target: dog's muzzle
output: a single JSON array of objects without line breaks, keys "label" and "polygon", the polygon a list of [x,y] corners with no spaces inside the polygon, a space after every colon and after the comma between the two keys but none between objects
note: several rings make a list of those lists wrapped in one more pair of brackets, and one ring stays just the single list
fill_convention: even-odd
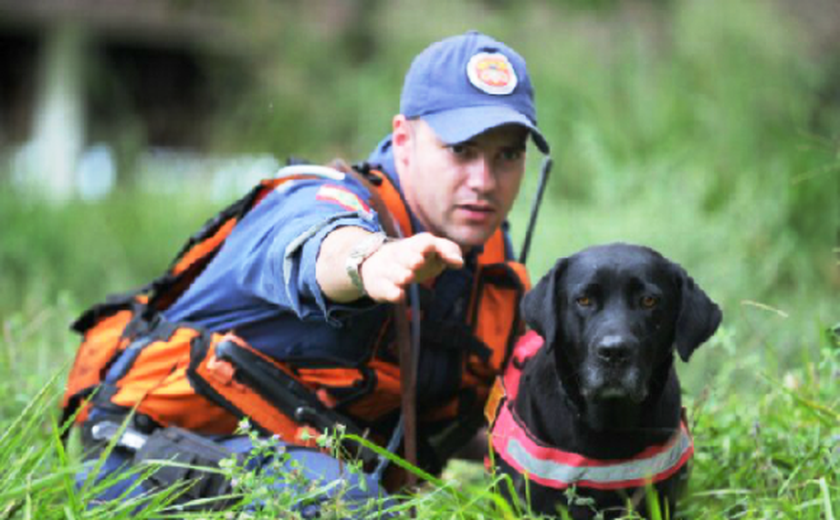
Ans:
[{"label": "dog's muzzle", "polygon": [[588,350],[589,355],[581,371],[581,391],[585,399],[592,400],[623,399],[638,403],[644,400],[647,395],[647,391],[644,374],[640,366],[638,341],[627,336],[616,334],[608,334],[595,341]]}]

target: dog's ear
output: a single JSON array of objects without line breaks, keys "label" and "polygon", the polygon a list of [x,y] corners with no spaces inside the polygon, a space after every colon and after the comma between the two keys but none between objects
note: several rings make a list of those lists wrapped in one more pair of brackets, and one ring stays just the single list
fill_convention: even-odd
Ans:
[{"label": "dog's ear", "polygon": [[558,300],[563,297],[559,294],[559,281],[569,262],[569,258],[561,258],[547,274],[524,296],[521,307],[522,313],[528,326],[544,338],[546,347],[551,348],[557,341],[557,333],[559,326],[560,309],[558,307]]},{"label": "dog's ear", "polygon": [[675,331],[675,343],[677,351],[683,361],[687,362],[695,350],[715,333],[722,320],[722,311],[679,265],[674,264],[676,275],[676,282],[680,290],[680,304]]}]

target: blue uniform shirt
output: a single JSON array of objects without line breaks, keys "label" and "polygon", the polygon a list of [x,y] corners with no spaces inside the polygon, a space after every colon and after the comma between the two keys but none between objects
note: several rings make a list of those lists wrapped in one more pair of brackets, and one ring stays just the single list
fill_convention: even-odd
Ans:
[{"label": "blue uniform shirt", "polygon": [[[326,299],[316,281],[315,266],[322,239],[339,226],[357,226],[370,231],[381,231],[378,215],[365,204],[370,195],[360,183],[348,176],[344,181],[324,180],[300,180],[283,183],[252,209],[234,229],[216,256],[188,290],[164,314],[169,320],[191,322],[219,332],[233,331],[259,350],[279,360],[302,363],[312,360],[327,361],[339,366],[356,366],[368,360],[370,349],[390,313],[389,305],[378,305],[366,299],[350,304],[337,304]],[[466,259],[467,266],[460,270],[447,270],[437,279],[430,308],[439,310],[437,319],[462,321],[473,279],[476,253]],[[424,352],[418,370],[418,399],[431,403],[440,394],[440,362]],[[389,137],[379,144],[368,160],[387,174],[399,189]],[[415,231],[422,229],[412,215]]]}]

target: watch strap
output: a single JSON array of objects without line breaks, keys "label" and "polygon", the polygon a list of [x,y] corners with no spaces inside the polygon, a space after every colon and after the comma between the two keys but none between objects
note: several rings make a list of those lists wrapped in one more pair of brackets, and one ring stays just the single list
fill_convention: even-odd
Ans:
[{"label": "watch strap", "polygon": [[362,296],[367,296],[367,292],[364,287],[363,281],[360,272],[361,263],[365,260],[380,248],[388,239],[387,234],[380,232],[371,234],[363,239],[351,249],[345,263],[345,269],[353,285],[361,292]]}]

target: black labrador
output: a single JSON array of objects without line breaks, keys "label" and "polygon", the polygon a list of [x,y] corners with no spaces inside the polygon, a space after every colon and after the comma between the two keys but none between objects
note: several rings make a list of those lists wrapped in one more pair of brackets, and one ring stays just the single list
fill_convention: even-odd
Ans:
[{"label": "black labrador", "polygon": [[[532,512],[554,515],[562,505],[576,519],[620,516],[630,508],[648,515],[647,497],[656,495],[659,509],[664,519],[666,507],[673,516],[676,500],[687,479],[690,438],[682,427],[680,386],[672,359],[675,349],[683,362],[718,329],[723,313],[680,267],[650,248],[624,244],[591,247],[558,262],[525,297],[521,308],[528,324],[546,343],[523,365],[515,400],[508,405],[528,434],[517,447],[525,457],[537,461],[526,479],[522,471],[496,455],[497,468],[511,476],[520,498],[529,497]],[[633,481],[646,467],[653,468],[645,483],[654,482],[655,493],[650,493],[650,485]],[[572,478],[567,489],[550,480],[553,473]],[[535,450],[551,451],[555,446],[561,455],[538,455]],[[523,448],[531,440],[544,448]],[[661,472],[659,481],[652,479],[656,471]],[[676,465],[679,456],[684,456],[683,465]],[[676,447],[678,439],[689,444]],[[669,455],[674,461],[662,463]]]}]

